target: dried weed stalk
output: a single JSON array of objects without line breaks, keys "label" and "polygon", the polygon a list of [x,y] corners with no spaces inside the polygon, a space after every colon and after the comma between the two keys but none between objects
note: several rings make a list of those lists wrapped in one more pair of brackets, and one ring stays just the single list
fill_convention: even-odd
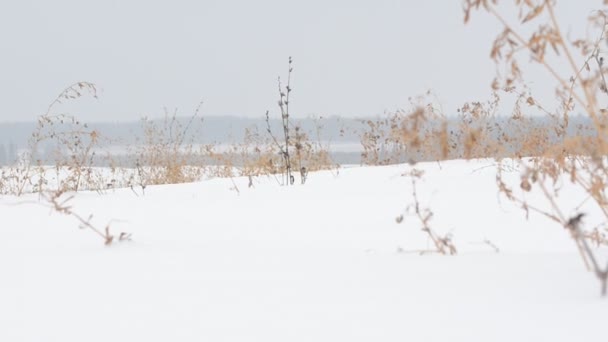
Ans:
[{"label": "dried weed stalk", "polygon": [[281,113],[281,120],[284,137],[284,144],[281,144],[273,134],[270,125],[269,111],[266,112],[266,117],[267,131],[270,136],[279,150],[284,162],[284,177],[283,184],[288,184],[293,185],[295,180],[294,176],[292,174],[292,166],[290,152],[290,123],[289,119],[290,113],[289,109],[290,101],[290,95],[292,91],[291,84],[291,75],[293,71],[292,58],[289,56],[288,65],[288,74],[287,83],[284,89],[283,89],[280,77],[278,79],[279,100],[278,103]]},{"label": "dried weed stalk", "polygon": [[103,229],[99,228],[92,223],[93,215],[89,215],[86,219],[74,211],[72,207],[69,203],[75,196],[71,195],[64,199],[60,198],[66,193],[63,191],[56,191],[54,192],[47,192],[41,193],[46,200],[56,212],[70,216],[76,219],[79,223],[81,229],[88,229],[103,239],[105,245],[108,246],[117,241],[122,241],[131,240],[131,233],[122,232],[117,236],[111,233],[110,222]]},{"label": "dried weed stalk", "polygon": [[421,230],[426,233],[431,241],[432,241],[435,248],[434,250],[427,250],[421,251],[421,254],[432,252],[438,253],[444,255],[454,255],[458,252],[452,240],[451,234],[441,235],[431,228],[430,223],[433,216],[433,213],[431,209],[421,206],[418,196],[417,187],[417,182],[422,179],[423,171],[415,169],[413,169],[405,175],[411,178],[413,203],[407,206],[404,214],[402,214],[396,218],[396,223],[403,223],[405,215],[416,217],[422,226]]}]

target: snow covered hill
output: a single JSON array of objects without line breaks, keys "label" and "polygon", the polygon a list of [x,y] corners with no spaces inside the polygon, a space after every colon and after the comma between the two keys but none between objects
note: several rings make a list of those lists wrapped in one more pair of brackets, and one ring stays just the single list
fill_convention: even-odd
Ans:
[{"label": "snow covered hill", "polygon": [[[198,183],[149,187],[137,196],[129,189],[116,189],[104,194],[81,192],[70,202],[74,211],[102,228],[109,222],[113,233],[130,232],[133,240],[103,246],[103,240],[87,229],[79,229],[76,219],[54,212],[35,194],[19,197],[0,197],[0,273],[0,341],[49,341],[66,342],[97,341],[278,341],[604,341],[608,299],[600,298],[598,281],[586,269],[567,232],[544,217],[532,214],[527,221],[522,210],[498,195],[495,183],[496,168],[491,160],[418,164],[425,174],[417,186],[421,205],[435,213],[429,225],[440,234],[450,234],[459,254],[451,257],[416,251],[433,248],[416,217],[407,214],[399,225],[395,220],[412,202],[411,178],[403,176],[412,166],[356,167],[310,174],[307,184],[281,188],[273,177],[260,177],[248,188],[248,178],[214,179]],[[567,202],[582,200],[574,190],[563,196]],[[514,170],[508,174],[516,183],[520,173]]]}]

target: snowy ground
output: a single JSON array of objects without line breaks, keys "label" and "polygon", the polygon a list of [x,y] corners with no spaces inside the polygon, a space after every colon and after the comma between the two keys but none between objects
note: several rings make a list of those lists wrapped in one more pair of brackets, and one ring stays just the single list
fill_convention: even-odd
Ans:
[{"label": "snowy ground", "polygon": [[[440,234],[451,233],[460,254],[451,257],[410,253],[431,246],[415,218],[408,215],[400,225],[394,220],[411,201],[410,179],[400,176],[411,166],[359,167],[310,174],[308,184],[280,188],[274,178],[256,178],[254,188],[248,188],[246,178],[208,180],[200,183],[150,187],[138,197],[129,189],[119,189],[103,194],[82,192],[71,202],[75,211],[83,216],[94,215],[93,222],[103,227],[111,219],[113,232],[132,232],[133,240],[104,248],[102,239],[86,230],[79,230],[75,219],[52,212],[35,194],[22,197],[0,197],[1,234],[0,247],[0,341],[282,341],[605,341],[608,300],[599,297],[599,283],[585,268],[566,231],[536,214],[526,221],[521,210],[497,196],[493,161],[455,162],[419,164],[427,172],[419,190],[421,202],[436,214],[431,224]],[[483,242],[486,238],[500,248],[499,254]],[[574,192],[565,198],[573,203],[582,199]],[[517,171],[509,175],[517,182]]]}]

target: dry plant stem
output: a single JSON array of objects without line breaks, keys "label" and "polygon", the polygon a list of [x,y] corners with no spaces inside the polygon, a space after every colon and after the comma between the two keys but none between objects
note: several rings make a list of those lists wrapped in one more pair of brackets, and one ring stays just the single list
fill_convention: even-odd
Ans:
[{"label": "dry plant stem", "polygon": [[566,228],[570,230],[573,237],[581,246],[585,254],[592,264],[594,272],[600,281],[601,283],[601,293],[603,297],[607,294],[608,286],[608,263],[603,270],[596,259],[595,254],[590,247],[587,241],[584,236],[584,233],[580,227],[581,221],[583,214],[579,214],[579,215],[575,217],[570,219],[565,225]]},{"label": "dry plant stem", "polygon": [[[603,68],[603,62],[604,61],[599,58],[599,49],[596,48],[596,50],[593,56],[597,64],[600,71],[600,74],[603,86],[603,88],[608,94],[608,86],[604,73],[602,72]],[[601,41],[603,38],[605,31],[602,31],[602,34],[599,40],[597,44],[599,45],[599,41]],[[607,25],[603,26],[606,27],[606,26]]]},{"label": "dry plant stem", "polygon": [[424,214],[420,208],[420,205],[417,193],[416,179],[417,175],[412,175],[412,194],[414,201],[414,208],[415,214],[422,224],[422,231],[426,232],[434,244],[437,252],[444,255],[448,254],[453,255],[457,253],[455,246],[452,243],[450,237],[441,237],[436,234],[429,226],[429,222],[432,217],[432,213],[429,211]]},{"label": "dry plant stem", "polygon": [[283,175],[284,175],[283,183],[279,182],[279,184],[285,185],[288,184],[290,177],[290,167],[288,149],[288,145],[284,149],[272,132],[270,125],[269,113],[267,110],[266,115],[266,119],[267,131],[274,143],[278,148],[284,163],[285,167]]},{"label": "dry plant stem", "polygon": [[496,253],[500,253],[500,250],[497,245],[492,242],[492,241],[488,239],[484,239],[484,240],[472,242],[469,243],[471,244],[480,245],[484,245],[489,247],[490,248]]},{"label": "dry plant stem", "polygon": [[[555,198],[550,193],[542,181],[538,182],[543,195],[550,204],[553,213],[539,208],[528,203],[524,200],[514,195],[511,189],[508,189],[502,179],[502,173],[498,172],[497,179],[500,191],[503,193],[512,201],[519,204],[525,210],[527,215],[530,210],[546,217],[562,226],[566,227],[568,221],[559,206],[555,201]],[[591,266],[583,249],[578,239],[575,239],[575,243],[587,270],[591,270]]]},{"label": "dry plant stem", "polygon": [[[570,51],[570,50],[566,44],[561,31],[560,26],[557,21],[554,11],[552,3],[550,0],[545,0],[545,5],[548,9],[553,26],[554,30],[556,31],[559,38],[559,41],[570,64],[572,70],[575,74],[578,69]],[[585,89],[584,84],[580,83],[584,90]],[[588,93],[586,94],[588,101],[589,99]]]},{"label": "dry plant stem", "polygon": [[442,254],[436,250],[403,250],[400,248],[399,250],[398,248],[398,253],[409,254],[417,254],[422,255],[435,253]]},{"label": "dry plant stem", "polygon": [[281,93],[280,80],[279,78],[279,91],[281,94],[281,98],[285,95],[285,101],[281,100],[280,105],[282,114],[282,118],[283,128],[285,140],[285,145],[287,176],[289,181],[293,184],[291,180],[291,159],[289,153],[289,109],[291,89],[290,83],[291,79],[292,67],[292,60],[290,56],[289,60],[289,64],[288,79],[286,87],[286,94]]},{"label": "dry plant stem", "polygon": [[[553,26],[558,35],[563,50],[567,58],[571,68],[577,77],[582,88],[586,99],[586,106],[584,103],[583,106],[584,106],[596,125],[596,127],[599,127],[600,123],[594,106],[595,102],[595,97],[590,92],[589,87],[585,85],[579,76],[578,69],[570,51],[570,50],[565,42],[555,15],[552,4],[550,0],[545,0],[545,4],[548,9]],[[597,50],[601,38],[597,43],[596,48]],[[604,79],[604,77],[601,71],[601,64],[600,66],[600,73]],[[604,33],[604,29],[602,31],[601,37]]]},{"label": "dry plant stem", "polygon": [[287,182],[289,182],[289,184],[293,184],[293,177],[291,173],[291,160],[289,152],[289,106],[290,102],[289,100],[291,91],[290,82],[291,78],[291,74],[293,70],[292,65],[292,59],[293,58],[289,57],[288,81],[286,87],[286,92],[282,92],[280,77],[278,81],[280,98],[279,105],[281,112],[282,123],[284,135],[285,143],[285,148],[284,155],[285,161]]},{"label": "dry plant stem", "polygon": [[196,118],[197,118],[204,103],[202,99],[197,106],[194,113],[190,118],[187,124],[180,135],[180,138],[177,145],[180,146],[184,143],[184,140],[186,136],[186,134],[190,128],[195,119]]},{"label": "dry plant stem", "polygon": [[[589,199],[593,199],[595,202],[600,204],[599,208],[602,212],[604,216],[608,218],[608,208],[606,205],[607,203],[605,198],[595,194],[594,188],[594,184],[589,184],[583,179],[577,176],[575,183],[587,192],[590,196],[586,198],[583,202],[587,201]],[[582,204],[577,207],[578,210],[582,205]]]},{"label": "dry plant stem", "polygon": [[[58,212],[72,217],[79,221],[81,227],[86,228],[92,231],[103,239],[106,246],[111,245],[115,237],[110,232],[110,225],[108,224],[103,231],[94,226],[91,222],[92,215],[86,219],[74,212],[68,202],[72,200],[74,196],[70,196],[61,202],[60,199],[64,192],[58,191],[53,193],[44,195],[45,199],[51,204],[53,209]],[[119,237],[119,241],[130,239],[130,234],[122,232]]]},{"label": "dry plant stem", "polygon": [[48,116],[55,105],[63,103],[61,101],[65,99],[74,99],[82,96],[81,91],[85,90],[90,92],[94,98],[97,98],[97,92],[96,87],[93,83],[87,82],[76,82],[65,88],[49,105],[45,114],[45,116]]},{"label": "dry plant stem", "polygon": [[[605,23],[599,37],[594,46],[594,51],[585,61],[571,82],[570,94],[572,94],[575,82],[577,81],[584,82],[579,78],[584,70],[589,67],[589,62],[594,58],[598,66],[599,74],[601,78],[603,91],[608,93],[608,87],[603,70],[603,64],[598,57],[599,51],[599,45],[602,41],[605,34],[606,25]],[[595,97],[589,91],[588,87],[582,84],[586,96],[588,100],[588,104],[586,107],[587,111],[590,115],[596,128],[600,128],[604,127],[599,118],[596,112],[597,103],[595,101]],[[604,146],[605,142],[603,138],[598,137],[598,140],[601,150],[605,150]],[[569,109],[569,106],[565,106],[564,110],[566,113]],[[605,129],[599,132],[602,134]]]},{"label": "dry plant stem", "polygon": [[275,145],[279,148],[282,155],[282,157],[285,153],[284,150],[282,146],[278,141],[272,132],[270,125],[269,111],[266,111],[266,129],[273,141]]},{"label": "dry plant stem", "polygon": [[[547,6],[551,19],[553,26],[557,33],[564,52],[565,53],[572,70],[576,75],[578,73],[578,69],[569,48],[566,43],[561,32],[560,26],[555,15],[554,11],[553,6],[550,0],[545,0],[545,5]],[[595,106],[591,106],[595,103],[595,97],[590,93],[589,88],[585,85],[581,79],[577,77],[585,95],[587,102],[586,108],[588,112],[596,124],[599,124],[599,120],[595,111]],[[597,51],[602,36],[603,37],[605,29],[605,25],[604,28],[597,43],[595,47]],[[601,71],[601,64],[600,66],[600,74],[602,75],[602,79],[604,79],[604,75]],[[605,85],[605,79],[604,82]]]},{"label": "dry plant stem", "polygon": [[[495,8],[488,4],[489,12],[494,16],[502,23],[505,28],[509,30],[518,41],[521,45],[529,49],[530,48],[528,42],[512,28],[502,16],[497,12]],[[540,60],[539,63],[543,65],[556,80],[558,80],[564,88],[569,88],[568,83],[562,78],[559,75],[552,66],[548,64],[545,60]],[[573,92],[572,95],[577,101],[581,105],[585,107],[585,103],[579,95]]]},{"label": "dry plant stem", "polygon": [[[553,26],[560,38],[560,42],[567,56],[569,63],[575,74],[571,79],[569,91],[569,95],[573,97],[575,83],[579,82],[585,93],[585,96],[589,105],[585,106],[592,118],[596,126],[601,125],[591,104],[595,104],[594,97],[591,93],[590,95],[588,88],[581,79],[581,75],[584,70],[589,67],[589,63],[591,59],[595,59],[598,65],[604,89],[608,89],[604,74],[602,71],[603,64],[599,59],[598,55],[600,50],[599,46],[603,39],[606,32],[606,19],[604,16],[604,24],[600,34],[594,45],[593,51],[580,68],[577,68],[571,53],[563,38],[552,7],[549,3],[549,1],[546,1],[549,9]],[[564,111],[564,117],[569,109],[569,106],[565,106]]]},{"label": "dry plant stem", "polygon": [[[540,182],[539,186],[543,194],[552,207],[554,213],[558,215],[559,222],[563,224],[567,221],[564,215],[555,200],[555,197],[551,195],[543,182]],[[579,252],[587,269],[590,270],[589,259],[588,261],[589,253],[583,253],[585,252],[581,243],[580,239],[575,239],[576,244]]]},{"label": "dry plant stem", "polygon": [[232,189],[236,191],[239,196],[240,194],[240,190],[236,183],[237,182],[235,182],[233,177],[230,177],[231,182],[233,185],[234,186],[230,189]]},{"label": "dry plant stem", "polygon": [[551,194],[548,190],[543,182],[539,182],[539,186],[542,192],[550,204],[552,208],[554,213],[558,215],[558,218],[559,222],[564,222],[567,220],[566,219],[555,200],[555,197],[551,195]]},{"label": "dry plant stem", "polygon": [[[536,207],[530,205],[524,201],[516,198],[516,202],[519,202],[525,210],[531,209],[533,211],[539,214],[543,215],[560,224],[563,225],[565,221],[560,219],[552,214]],[[574,240],[580,255],[587,270],[591,270],[591,266],[584,252],[583,248],[578,240]]]},{"label": "dry plant stem", "polygon": [[483,243],[489,246],[497,253],[501,252],[500,251],[500,248],[499,250],[498,246],[488,239],[484,239]]},{"label": "dry plant stem", "polygon": [[276,138],[272,133],[270,125],[269,112],[266,112],[266,117],[267,131],[279,149],[284,161],[285,169],[285,177],[284,184],[294,185],[294,178],[292,174],[292,167],[289,149],[290,143],[290,134],[289,127],[290,129],[289,115],[290,95],[292,90],[291,85],[291,75],[293,70],[291,57],[289,57],[288,66],[288,74],[287,83],[284,91],[282,86],[280,76],[278,79],[278,83],[279,99],[278,103],[281,113],[281,120],[284,137],[284,147],[280,144]]}]

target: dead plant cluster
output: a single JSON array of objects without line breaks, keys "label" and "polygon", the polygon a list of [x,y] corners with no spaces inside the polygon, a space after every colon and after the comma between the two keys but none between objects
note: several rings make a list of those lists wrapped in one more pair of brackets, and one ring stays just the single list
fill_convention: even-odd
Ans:
[{"label": "dead plant cluster", "polygon": [[[465,103],[458,111],[458,115],[454,117],[446,117],[438,104],[427,95],[412,102],[410,111],[400,110],[377,119],[364,121],[365,128],[359,135],[362,148],[361,163],[367,165],[382,165],[459,159],[510,158],[549,156],[580,155],[588,153],[585,147],[591,143],[595,132],[592,123],[579,116],[569,125],[554,115],[538,116],[537,113],[543,108],[526,92],[516,93],[514,88],[507,91],[496,91],[490,101]],[[500,115],[503,105],[512,99],[513,113],[509,116]],[[531,110],[535,111],[533,115],[525,115]]]},{"label": "dead plant cluster", "polygon": [[[469,21],[474,11],[484,11],[493,17],[505,27],[493,43],[490,56],[495,62],[499,71],[492,84],[493,89],[498,93],[517,96],[511,120],[524,120],[524,112],[541,111],[554,124],[533,130],[532,137],[523,136],[516,140],[522,150],[514,156],[522,171],[520,183],[511,185],[500,168],[496,179],[499,191],[508,199],[520,205],[526,214],[533,212],[543,215],[568,231],[576,245],[588,269],[594,272],[602,284],[602,295],[607,293],[608,262],[600,262],[597,249],[590,242],[598,246],[605,245],[605,230],[597,228],[583,229],[585,212],[591,212],[602,218],[599,227],[604,227],[608,216],[608,200],[605,187],[608,183],[607,135],[608,125],[606,70],[603,48],[608,41],[606,36],[607,10],[597,10],[588,19],[588,31],[591,36],[573,40],[565,36],[555,13],[556,1],[548,0],[541,1],[523,0],[514,1],[519,14],[516,18],[503,17],[500,1],[476,0],[464,0],[465,23]],[[546,86],[552,83],[555,87],[555,99],[542,104],[527,84],[532,81]],[[591,134],[567,134],[572,115],[585,115],[591,123]],[[543,70],[546,77],[540,81],[527,78],[523,66],[529,61],[530,66]],[[566,187],[576,189],[583,195],[579,203],[572,204],[561,194]]]},{"label": "dead plant cluster", "polygon": [[442,113],[431,103],[423,103],[424,99],[420,98],[412,102],[412,111],[397,111],[382,119],[365,121],[366,130],[359,134],[363,150],[361,156],[362,164],[371,165],[383,165],[407,162],[412,163],[434,159],[439,160],[447,159],[449,151],[447,125]]},{"label": "dead plant cluster", "polygon": [[[2,174],[0,180],[0,194],[11,194],[19,196],[27,192],[41,192],[49,190],[64,191],[77,191],[81,189],[98,189],[103,187],[100,173],[94,167],[96,156],[96,149],[101,138],[99,132],[89,129],[87,124],[80,121],[74,116],[63,113],[55,113],[56,107],[65,101],[79,98],[87,94],[95,98],[97,97],[97,90],[94,84],[86,82],[78,82],[67,87],[52,102],[45,113],[38,118],[36,127],[30,138],[27,150],[21,152],[12,167],[2,168]],[[49,178],[54,178],[56,184],[50,185]]]},{"label": "dead plant cluster", "polygon": [[136,144],[130,148],[130,155],[135,156],[135,162],[136,172],[130,180],[130,186],[138,185],[143,191],[149,185],[186,183],[200,180],[203,175],[202,161],[198,157],[198,151],[193,142],[193,134],[189,131],[193,122],[199,118],[199,113],[203,103],[201,101],[185,126],[178,119],[177,110],[170,114],[166,108],[164,118],[160,121],[154,121],[144,117],[141,121],[143,132],[143,138],[136,137]]}]

